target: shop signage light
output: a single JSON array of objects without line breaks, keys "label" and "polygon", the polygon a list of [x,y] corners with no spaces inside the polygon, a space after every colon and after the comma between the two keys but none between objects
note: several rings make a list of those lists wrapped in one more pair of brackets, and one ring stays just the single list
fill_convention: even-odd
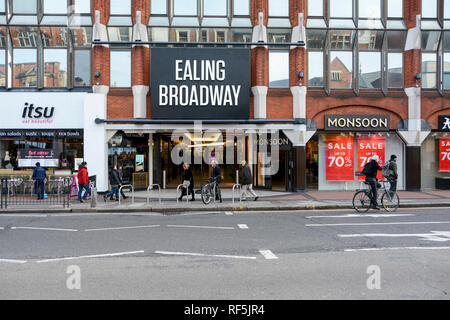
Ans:
[{"label": "shop signage light", "polygon": [[389,115],[325,115],[325,130],[329,130],[340,131],[344,130],[347,131],[389,131]]}]

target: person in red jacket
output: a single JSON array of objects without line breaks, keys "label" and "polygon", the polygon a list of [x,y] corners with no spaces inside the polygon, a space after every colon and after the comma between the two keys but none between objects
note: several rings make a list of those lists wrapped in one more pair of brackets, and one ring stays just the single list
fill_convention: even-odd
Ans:
[{"label": "person in red jacket", "polygon": [[[78,201],[82,203],[84,199],[85,201],[89,192],[89,180],[87,168],[87,163],[83,161],[79,167],[77,178],[78,178],[78,185],[79,189],[78,194]],[[81,196],[83,188],[86,190],[82,200]]]}]

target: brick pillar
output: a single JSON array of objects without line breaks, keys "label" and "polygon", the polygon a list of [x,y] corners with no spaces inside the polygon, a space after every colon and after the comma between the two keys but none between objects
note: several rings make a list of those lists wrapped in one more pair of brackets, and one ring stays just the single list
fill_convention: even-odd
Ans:
[{"label": "brick pillar", "polygon": [[[101,92],[107,94],[109,89],[110,81],[110,50],[108,46],[94,46],[91,53],[92,67],[91,71],[92,73],[91,77],[94,89],[94,92]],[[97,9],[100,13],[100,23],[106,27],[109,17],[109,0],[93,0],[92,3],[92,16],[94,20]],[[95,76],[97,70],[100,73],[98,77]],[[107,40],[105,39],[99,39],[102,40]]]},{"label": "brick pillar", "polygon": [[[269,81],[268,68],[268,50],[266,45],[261,47],[252,47],[251,52],[251,85],[254,98],[254,118],[259,119],[266,119],[266,99]],[[253,33],[252,42],[258,42],[258,39],[264,38],[266,41],[266,31],[265,26],[267,25],[268,17],[268,0],[253,0],[251,3],[251,19],[253,27]],[[264,14],[263,15],[262,21],[260,21],[260,13]]]},{"label": "brick pillar", "polygon": [[416,79],[416,75],[421,73],[421,27],[420,23],[421,5],[421,0],[411,0],[409,1],[404,1],[404,18],[408,31],[404,55],[404,82],[405,92],[408,97],[408,118],[405,122],[407,128],[398,132],[406,143],[405,167],[406,177],[406,190],[416,191],[421,189],[421,145],[429,132],[421,130],[421,81]]}]

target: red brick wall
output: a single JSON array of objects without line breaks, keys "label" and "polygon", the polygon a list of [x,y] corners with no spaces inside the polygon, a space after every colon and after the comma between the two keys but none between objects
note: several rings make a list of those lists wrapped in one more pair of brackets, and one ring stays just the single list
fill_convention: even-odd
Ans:
[{"label": "red brick wall", "polygon": [[345,90],[345,92],[337,93],[331,96],[326,96],[322,90],[310,90],[306,102],[308,107],[306,116],[316,122],[317,129],[324,129],[324,115],[329,114],[345,114],[349,115],[354,114],[388,114],[390,117],[390,129],[397,129],[397,124],[403,119],[407,118],[408,110],[408,99],[402,91],[385,98],[381,93],[376,92],[368,93],[364,93],[363,96],[356,97],[350,90]]},{"label": "red brick wall", "polygon": [[267,97],[267,119],[293,119],[293,102],[291,93],[289,89],[269,89]]},{"label": "red brick wall", "polygon": [[[122,89],[112,89],[112,94],[108,95],[107,104],[107,119],[133,119],[133,98],[132,93],[130,96],[130,92],[124,93],[116,92],[119,90],[124,90]],[[129,91],[131,90],[126,90]]]}]

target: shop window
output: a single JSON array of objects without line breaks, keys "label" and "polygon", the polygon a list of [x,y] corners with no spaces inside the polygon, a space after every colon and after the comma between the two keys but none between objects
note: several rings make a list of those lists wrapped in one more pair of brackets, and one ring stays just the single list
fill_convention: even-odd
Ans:
[{"label": "shop window", "polygon": [[268,0],[268,8],[269,16],[276,17],[288,17],[289,15],[289,0]]},{"label": "shop window", "polygon": [[197,0],[173,0],[174,9],[173,7],[174,16],[197,16],[198,12],[197,11]]},{"label": "shop window", "polygon": [[250,1],[246,0],[233,0],[233,15],[236,16],[249,16],[250,14]]},{"label": "shop window", "polygon": [[149,28],[149,39],[150,41],[161,42],[165,42],[169,41],[169,30],[168,28],[160,27],[153,27]]},{"label": "shop window", "polygon": [[0,27],[0,87],[6,87],[6,40],[5,36],[6,32],[4,27]]},{"label": "shop window", "polygon": [[358,63],[359,75],[359,87],[362,89],[380,89],[382,84],[381,81],[381,48],[383,41],[384,31],[363,30],[358,32],[359,59]]},{"label": "shop window", "polygon": [[110,16],[108,22],[108,36],[110,41],[127,42],[132,41],[132,30],[131,7],[131,1],[129,0],[126,1],[122,0],[110,0]]},{"label": "shop window", "polygon": [[387,67],[388,73],[387,75],[388,79],[388,87],[391,88],[402,88],[403,86],[403,53],[388,53]]},{"label": "shop window", "polygon": [[250,29],[237,29],[233,28],[232,30],[231,28],[231,41],[234,42],[251,42],[252,38],[252,30]]},{"label": "shop window", "polygon": [[177,42],[197,42],[198,36],[199,31],[198,28],[192,28],[190,29],[172,29],[171,32],[171,40]]},{"label": "shop window", "polygon": [[13,49],[13,87],[37,87],[37,49],[24,49],[20,48],[18,49]]},{"label": "shop window", "polygon": [[436,89],[437,87],[437,54],[435,53],[422,53],[422,88],[429,89]]},{"label": "shop window", "polygon": [[150,14],[153,15],[166,15],[167,13],[167,0],[152,0],[150,3],[151,7],[150,10]]},{"label": "shop window", "polygon": [[67,17],[67,11],[68,5],[67,0],[41,0],[42,5],[43,17],[40,23],[47,25],[67,25],[68,22]]},{"label": "shop window", "polygon": [[345,51],[330,51],[330,79],[332,79],[334,72],[340,72],[339,80],[332,80],[330,86],[333,89],[348,89],[352,88],[352,82],[353,72],[352,74],[353,66],[353,53]]},{"label": "shop window", "polygon": [[117,87],[131,87],[131,50],[111,50],[110,55],[110,86],[114,88]]},{"label": "shop window", "polygon": [[289,51],[281,50],[269,50],[269,88],[289,88]]},{"label": "shop window", "polygon": [[90,50],[75,50],[74,55],[74,84],[73,82],[74,87],[91,87],[91,54]]},{"label": "shop window", "polygon": [[63,87],[67,86],[67,50],[61,49],[44,49],[44,66],[43,70],[44,78],[44,87]]},{"label": "shop window", "polygon": [[87,26],[92,26],[91,9],[91,0],[71,0],[69,7],[69,27]]},{"label": "shop window", "polygon": [[33,25],[37,24],[37,0],[9,0],[9,7],[12,13],[9,23],[17,25]]},{"label": "shop window", "polygon": [[203,15],[206,16],[227,16],[227,0],[203,0]]},{"label": "shop window", "polygon": [[323,67],[323,52],[319,52],[309,51],[308,54],[308,87],[322,87],[324,86],[323,77],[324,72]]}]

